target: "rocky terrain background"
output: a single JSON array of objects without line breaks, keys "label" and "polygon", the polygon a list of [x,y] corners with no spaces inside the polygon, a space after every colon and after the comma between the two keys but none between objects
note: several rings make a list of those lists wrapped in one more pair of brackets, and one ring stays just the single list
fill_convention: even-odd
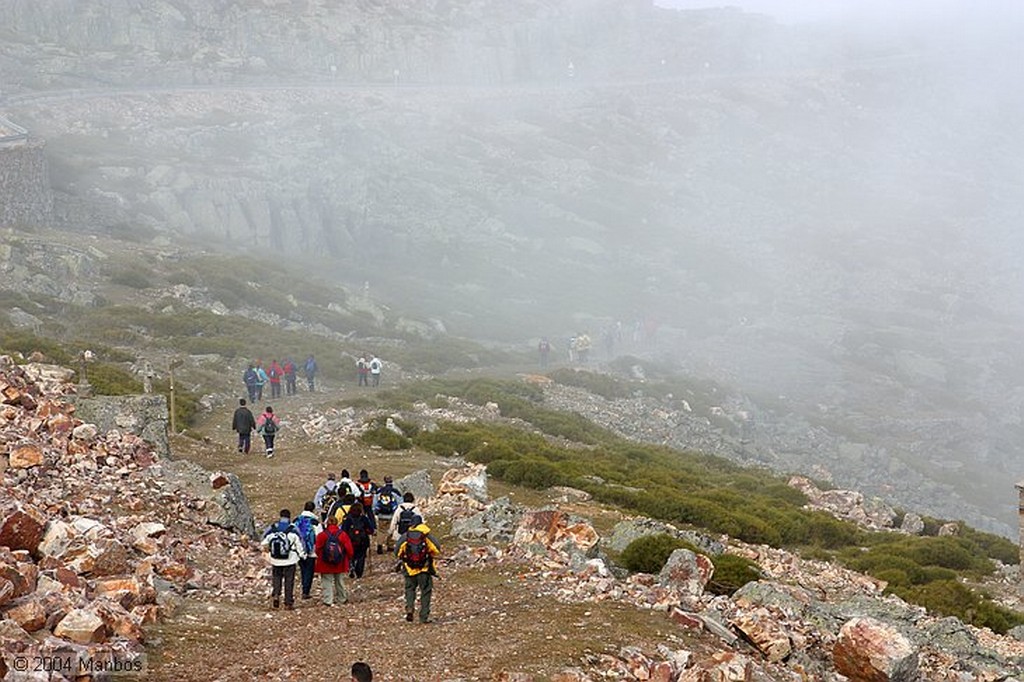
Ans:
[{"label": "rocky terrain background", "polygon": [[[147,679],[294,679],[335,675],[357,657],[370,661],[380,679],[503,680],[657,680],[692,682],[708,680],[1015,680],[1024,663],[1024,642],[967,626],[952,618],[938,619],[881,592],[885,584],[864,576],[769,547],[751,546],[641,518],[628,518],[590,503],[586,493],[564,487],[545,491],[541,497],[514,501],[515,490],[495,500],[484,466],[441,460],[415,470],[419,462],[355,446],[356,427],[337,435],[332,457],[360,458],[374,471],[401,465],[409,473],[395,483],[416,493],[445,550],[432,627],[404,624],[397,581],[387,561],[376,556],[367,578],[352,586],[354,603],[331,613],[330,626],[347,645],[308,652],[309,629],[324,629],[324,609],[309,601],[272,622],[279,634],[267,638],[266,569],[252,540],[253,515],[238,514],[239,477],[159,457],[144,440],[114,430],[104,431],[75,417],[71,371],[48,365],[15,366],[5,357],[0,364],[0,430],[5,496],[0,512],[0,662],[7,680],[61,680],[73,678],[62,669],[23,673],[18,662],[44,656],[53,661],[100,661],[144,664]],[[260,527],[295,484],[322,478],[323,440],[314,437],[324,415],[313,403],[284,422],[281,457],[293,480],[283,486],[278,471],[252,458],[238,459],[218,413],[205,443],[183,444],[178,456],[234,464],[247,479]],[[665,532],[687,538],[708,554],[677,549],[659,575],[627,574],[610,558],[640,536]],[[729,598],[705,592],[717,557],[725,551],[755,560],[764,575]],[[446,409],[420,413],[421,419],[497,419],[496,413],[451,402]],[[1003,574],[1000,590],[1013,604],[1015,575]],[[832,494],[832,512],[849,514],[859,503],[840,505]],[[429,676],[408,670],[410,658],[431,669]],[[396,633],[401,626],[418,629],[411,640]],[[93,492],[87,496],[66,493],[84,486]]]},{"label": "rocky terrain background", "polygon": [[[0,41],[3,111],[46,142],[57,224],[74,232],[106,230],[139,239],[174,243],[186,234],[216,249],[243,246],[293,260],[329,256],[318,269],[422,312],[453,334],[511,340],[548,335],[556,339],[616,321],[647,320],[646,346],[619,350],[668,357],[678,370],[730,386],[742,418],[737,456],[819,476],[942,516],[962,516],[980,527],[1012,535],[1022,429],[1018,333],[1021,317],[1016,232],[1012,227],[1022,144],[1017,128],[1002,126],[1022,108],[1018,88],[1004,88],[1003,35],[982,44],[942,33],[920,40],[895,35],[843,44],[736,12],[669,13],[646,2],[555,1],[523,3],[249,3],[14,0],[4,5]],[[74,278],[51,285],[34,275],[10,286],[72,289]]]}]

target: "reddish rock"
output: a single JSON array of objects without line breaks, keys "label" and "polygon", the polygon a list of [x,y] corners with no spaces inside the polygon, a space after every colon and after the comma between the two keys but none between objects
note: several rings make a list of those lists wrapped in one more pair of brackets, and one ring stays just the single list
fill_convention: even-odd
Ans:
[{"label": "reddish rock", "polygon": [[55,570],[55,578],[62,584],[68,587],[76,589],[84,587],[84,582],[76,572],[65,566],[61,566]]},{"label": "reddish rock", "polygon": [[15,593],[16,589],[14,583],[10,580],[4,577],[0,577],[0,607],[12,601],[15,597]]},{"label": "reddish rock", "polygon": [[24,408],[29,411],[34,410],[37,406],[37,401],[31,394],[27,393],[22,393],[19,399],[19,404]]},{"label": "reddish rock", "polygon": [[679,676],[678,682],[753,682],[753,665],[751,660],[743,655],[729,652],[719,652],[714,654],[707,660],[699,662]]},{"label": "reddish rock", "polygon": [[91,565],[85,572],[95,576],[108,576],[126,574],[129,570],[129,558],[127,548],[119,541],[102,537],[89,547],[89,553],[92,559]]},{"label": "reddish rock", "polygon": [[672,552],[659,574],[659,584],[676,589],[686,594],[698,596],[702,594],[707,583],[712,577],[714,570],[714,566],[710,559],[702,554],[698,554],[686,549],[678,549]]},{"label": "reddish rock", "polygon": [[854,618],[842,626],[833,650],[833,662],[837,671],[849,678],[853,682],[913,682],[920,679],[918,654],[908,639],[893,627],[871,618]]},{"label": "reddish rock", "polygon": [[160,614],[160,607],[155,604],[151,604],[139,605],[132,608],[131,612],[138,622],[142,625],[149,625],[158,622]]},{"label": "reddish rock", "polygon": [[770,613],[763,609],[739,613],[731,622],[734,627],[763,654],[766,659],[771,662],[778,662],[784,660],[793,650],[792,643],[789,635],[777,620]]},{"label": "reddish rock", "polygon": [[14,447],[10,452],[8,459],[8,464],[10,468],[19,469],[29,468],[43,464],[45,460],[42,450],[38,445],[32,444],[25,444]]},{"label": "reddish rock", "polygon": [[551,682],[592,682],[592,678],[579,669],[568,669],[560,672],[556,673],[550,677]]},{"label": "reddish rock", "polygon": [[227,475],[222,472],[210,474],[210,485],[212,489],[216,490],[228,485],[229,485],[230,481]]},{"label": "reddish rock", "polygon": [[699,631],[704,629],[704,621],[699,615],[687,612],[677,608],[672,608],[669,613],[669,616],[672,621],[684,628]]},{"label": "reddish rock", "polygon": [[106,640],[107,634],[107,627],[102,618],[93,611],[85,609],[74,609],[61,619],[54,630],[55,635],[80,644],[100,643]]},{"label": "reddish rock", "polygon": [[13,405],[19,403],[22,393],[18,388],[5,382],[0,382],[0,399],[4,404]]},{"label": "reddish rock", "polygon": [[677,678],[677,672],[674,665],[669,662],[662,661],[653,664],[650,669],[650,678],[651,682],[674,682]]},{"label": "reddish rock", "polygon": [[633,647],[626,647],[621,650],[620,655],[631,678],[639,680],[650,680],[650,669],[652,662],[640,649]]},{"label": "reddish rock", "polygon": [[17,623],[27,632],[35,632],[41,629],[46,625],[47,619],[47,615],[45,610],[38,600],[29,597],[24,601],[11,607],[4,612],[5,617]]},{"label": "reddish rock", "polygon": [[34,510],[20,507],[9,507],[4,510],[0,510],[0,546],[6,546],[13,550],[23,549],[35,555],[43,535],[47,520],[40,514]]}]

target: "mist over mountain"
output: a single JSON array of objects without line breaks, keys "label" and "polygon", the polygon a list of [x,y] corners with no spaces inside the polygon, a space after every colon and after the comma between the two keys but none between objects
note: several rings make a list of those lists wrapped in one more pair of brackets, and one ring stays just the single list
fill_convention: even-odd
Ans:
[{"label": "mist over mountain", "polygon": [[1020,479],[1022,287],[1019,178],[1024,177],[1024,98],[1018,82],[1020,12],[1002,3],[976,10],[957,3],[924,10],[795,19],[729,9],[669,9],[640,1],[426,2],[280,2],[8,0],[0,11],[0,111],[46,142],[59,226],[78,233],[131,232],[151,241],[198,240],[212,250],[248,251],[319,263],[320,273],[441,320],[450,334],[525,345],[546,334],[563,350],[569,335],[586,329],[594,338],[615,321],[645,329],[639,354],[662,359],[681,372],[727,384],[734,394],[737,451],[750,461],[813,473],[908,505],[1008,534],[1015,517],[1012,481]]}]

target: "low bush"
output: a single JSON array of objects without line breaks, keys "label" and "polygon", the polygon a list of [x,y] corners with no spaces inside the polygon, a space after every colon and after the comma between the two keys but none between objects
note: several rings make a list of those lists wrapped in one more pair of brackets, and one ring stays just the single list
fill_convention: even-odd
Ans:
[{"label": "low bush", "polygon": [[718,595],[731,595],[744,585],[750,582],[760,580],[763,576],[762,570],[755,562],[740,556],[729,554],[716,555],[712,560],[714,567],[714,573],[706,588],[708,592]]},{"label": "low bush", "polygon": [[693,546],[677,538],[667,534],[655,534],[641,537],[631,542],[623,551],[620,556],[620,560],[623,566],[633,572],[640,572],[652,574],[659,573],[672,553],[677,549],[685,548],[695,552]]},{"label": "low bush", "polygon": [[904,588],[891,589],[894,593],[908,601],[923,606],[931,612],[948,616],[955,616],[965,622],[981,627],[987,627],[1000,634],[1004,634],[1013,627],[1024,624],[1024,614],[1012,611],[996,604],[975,592],[965,585],[956,580],[950,579],[931,582],[927,584]]}]

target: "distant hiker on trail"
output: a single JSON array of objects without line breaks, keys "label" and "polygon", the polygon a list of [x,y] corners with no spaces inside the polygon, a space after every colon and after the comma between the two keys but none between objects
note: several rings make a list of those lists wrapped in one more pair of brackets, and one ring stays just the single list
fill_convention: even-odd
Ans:
[{"label": "distant hiker on trail", "polygon": [[262,435],[265,445],[267,458],[273,457],[275,437],[280,428],[280,419],[274,414],[272,406],[267,405],[264,411],[257,420],[257,431]]},{"label": "distant hiker on trail", "polygon": [[538,350],[540,365],[543,369],[548,366],[551,347],[550,343],[547,337],[543,337],[538,344]]},{"label": "distant hiker on trail", "polygon": [[302,541],[291,521],[291,512],[283,508],[280,512],[280,520],[265,531],[261,545],[269,554],[269,562],[272,567],[272,608],[279,608],[283,588],[285,609],[294,609],[294,587],[296,567],[300,560],[306,556]]},{"label": "distant hiker on trail", "polygon": [[355,662],[351,669],[351,682],[372,682],[373,677],[371,667],[364,662]]},{"label": "distant hiker on trail", "polygon": [[313,355],[311,353],[307,358],[304,364],[304,373],[307,380],[308,390],[311,392],[315,391],[315,379],[318,367]]},{"label": "distant hiker on trail", "polygon": [[257,379],[256,380],[256,400],[262,400],[264,387],[269,382],[269,378],[263,367],[261,362],[257,361],[255,369]]},{"label": "distant hiker on trail", "polygon": [[405,620],[412,623],[414,615],[417,590],[420,594],[420,608],[419,623],[430,623],[430,611],[433,576],[435,575],[434,560],[439,554],[439,550],[429,536],[430,529],[425,523],[419,523],[408,530],[405,539],[399,547],[398,554],[405,572]]},{"label": "distant hiker on trail", "polygon": [[286,386],[286,395],[291,396],[297,394],[296,381],[296,377],[297,369],[293,361],[289,358],[285,358],[282,364]]},{"label": "distant hiker on trail", "polygon": [[415,498],[412,492],[406,492],[403,496],[403,501],[398,505],[392,518],[389,534],[394,546],[399,546],[401,536],[407,532],[417,517],[422,521],[423,515],[415,503]]},{"label": "distant hiker on trail", "polygon": [[258,376],[253,363],[249,363],[249,364],[243,375],[243,381],[246,387],[249,399],[249,402],[254,403],[257,401],[257,392]]},{"label": "distant hiker on trail", "polygon": [[366,558],[371,542],[371,537],[376,531],[372,516],[366,514],[361,503],[356,500],[350,507],[341,525],[341,529],[346,532],[352,541],[353,551],[353,560],[349,574],[349,578],[361,578],[364,574]]},{"label": "distant hiker on trail", "polygon": [[350,560],[353,555],[353,548],[349,536],[341,530],[339,526],[333,519],[329,519],[323,531],[317,535],[315,545],[316,560],[315,569],[321,575],[322,603],[328,607],[348,602],[348,596],[344,583],[344,575],[350,571]]},{"label": "distant hiker on trail", "polygon": [[340,487],[337,481],[334,473],[329,473],[325,482],[315,493],[314,500],[315,507],[321,515],[321,519],[326,519],[328,512],[341,495]]},{"label": "distant hiker on trail", "polygon": [[314,576],[315,564],[315,541],[317,536],[322,530],[320,520],[315,511],[315,504],[311,501],[307,501],[302,512],[296,520],[295,525],[297,535],[301,538],[306,555],[299,563],[302,599],[309,599]]},{"label": "distant hiker on trail", "polygon": [[374,498],[378,488],[375,482],[371,480],[366,469],[362,469],[359,473],[359,477],[355,484],[357,491],[356,500],[361,503],[366,513],[373,517],[373,508]]},{"label": "distant hiker on trail", "polygon": [[587,364],[592,346],[592,341],[589,335],[584,332],[577,336],[576,341],[576,351],[577,359],[580,364]]},{"label": "distant hiker on trail", "polygon": [[232,429],[238,433],[238,452],[242,453],[249,454],[251,445],[251,432],[257,428],[255,417],[246,405],[246,400],[243,398],[239,400],[239,406],[235,411],[233,417]]},{"label": "distant hiker on trail", "polygon": [[390,529],[394,513],[402,499],[401,493],[394,487],[392,477],[384,476],[384,485],[377,490],[373,505],[374,515],[379,527],[388,526],[389,532],[385,538],[378,534],[377,554],[382,554],[386,544],[388,554],[392,552],[394,545],[390,533]]},{"label": "distant hiker on trail", "polygon": [[276,359],[272,361],[268,370],[268,376],[271,388],[271,398],[274,399],[279,398],[281,394],[281,382],[284,375],[284,372],[281,366]]},{"label": "distant hiker on trail", "polygon": [[356,362],[357,376],[357,386],[369,386],[369,364],[365,357],[366,356],[360,356]]},{"label": "distant hiker on trail", "polygon": [[375,354],[370,361],[368,366],[372,382],[372,386],[376,387],[379,386],[383,366],[382,362]]}]

